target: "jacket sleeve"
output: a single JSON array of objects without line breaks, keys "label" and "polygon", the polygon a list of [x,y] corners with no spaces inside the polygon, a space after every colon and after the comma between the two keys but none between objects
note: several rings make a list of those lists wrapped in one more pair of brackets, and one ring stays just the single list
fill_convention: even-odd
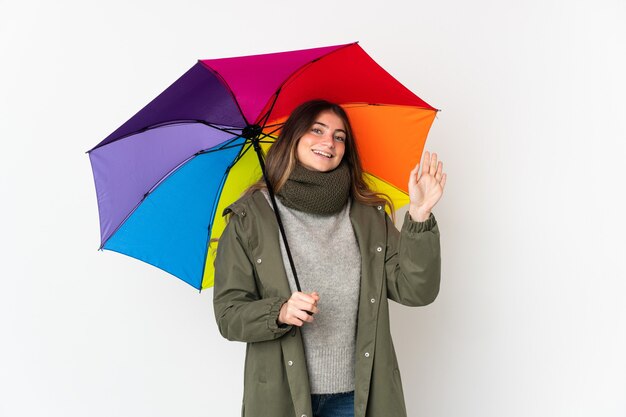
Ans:
[{"label": "jacket sleeve", "polygon": [[277,326],[277,320],[281,306],[288,299],[279,297],[261,298],[256,282],[254,268],[245,249],[247,240],[243,236],[241,229],[241,220],[238,215],[233,215],[226,227],[218,244],[215,262],[215,274],[213,302],[217,324],[221,335],[230,341],[259,342],[279,338],[289,331],[293,326]]},{"label": "jacket sleeve", "polygon": [[439,291],[441,266],[439,229],[433,214],[424,222],[417,222],[412,220],[407,211],[402,229],[399,233],[390,218],[386,215],[387,227],[387,247],[385,265],[387,284],[387,294],[388,298],[401,304],[409,306],[421,306],[433,303]]}]

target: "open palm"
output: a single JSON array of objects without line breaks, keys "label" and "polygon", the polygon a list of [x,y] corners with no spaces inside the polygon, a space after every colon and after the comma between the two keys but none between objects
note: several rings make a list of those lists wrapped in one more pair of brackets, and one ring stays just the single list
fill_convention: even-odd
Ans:
[{"label": "open palm", "polygon": [[428,218],[432,209],[442,196],[447,176],[443,171],[443,163],[437,160],[437,154],[426,151],[421,165],[422,167],[421,174],[418,174],[420,164],[418,163],[414,169],[410,173],[408,185],[410,201],[409,211],[413,220],[418,221],[423,221]]}]

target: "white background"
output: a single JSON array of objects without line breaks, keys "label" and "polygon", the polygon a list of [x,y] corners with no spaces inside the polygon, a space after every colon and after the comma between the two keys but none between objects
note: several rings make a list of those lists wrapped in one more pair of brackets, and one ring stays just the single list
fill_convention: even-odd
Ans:
[{"label": "white background", "polygon": [[211,289],[201,293],[155,268],[119,254],[99,251],[99,228],[94,184],[86,151],[112,132],[201,58],[213,58],[341,44],[357,40],[374,59],[427,102],[440,109],[426,146],[439,153],[449,177],[444,196],[435,210],[442,233],[443,272],[441,293],[434,304],[420,309],[392,305],[392,327],[401,367],[409,415],[436,417],[624,417],[626,413],[626,303],[624,164],[626,153],[624,57],[626,5],[623,1],[446,1],[415,2],[313,1],[54,1],[0,1],[0,255],[0,416],[239,416],[245,345],[222,340],[214,321]]}]

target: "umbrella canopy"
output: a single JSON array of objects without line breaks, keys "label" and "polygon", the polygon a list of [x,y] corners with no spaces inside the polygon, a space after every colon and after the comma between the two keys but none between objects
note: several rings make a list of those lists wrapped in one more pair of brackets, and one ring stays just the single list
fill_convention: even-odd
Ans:
[{"label": "umbrella canopy", "polygon": [[223,59],[201,60],[168,88],[134,116],[88,152],[92,166],[98,201],[102,249],[116,251],[152,264],[174,275],[198,289],[213,286],[213,262],[217,244],[209,241],[219,237],[224,229],[223,209],[236,200],[247,187],[261,177],[259,162],[250,142],[250,131],[260,132],[261,146],[267,149],[277,137],[280,128],[292,110],[304,101],[319,98],[340,104],[348,113],[364,168],[374,190],[388,194],[399,208],[407,203],[407,176],[418,160],[437,110],[422,100],[387,73],[356,43],[311,49]]}]

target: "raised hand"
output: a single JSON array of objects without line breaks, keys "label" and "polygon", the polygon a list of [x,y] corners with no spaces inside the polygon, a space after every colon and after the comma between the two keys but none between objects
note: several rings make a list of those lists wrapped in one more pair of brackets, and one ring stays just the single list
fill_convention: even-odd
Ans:
[{"label": "raised hand", "polygon": [[278,324],[285,324],[294,325],[300,327],[306,322],[314,322],[313,314],[318,313],[317,303],[320,298],[318,292],[313,292],[309,294],[297,291],[292,293],[291,297],[281,307],[277,321]]},{"label": "raised hand", "polygon": [[442,196],[447,176],[443,171],[443,163],[437,160],[437,153],[430,154],[427,150],[423,157],[421,174],[418,174],[420,165],[419,162],[410,173],[408,185],[410,201],[409,210],[411,218],[415,221],[423,221],[427,220],[432,209]]}]

